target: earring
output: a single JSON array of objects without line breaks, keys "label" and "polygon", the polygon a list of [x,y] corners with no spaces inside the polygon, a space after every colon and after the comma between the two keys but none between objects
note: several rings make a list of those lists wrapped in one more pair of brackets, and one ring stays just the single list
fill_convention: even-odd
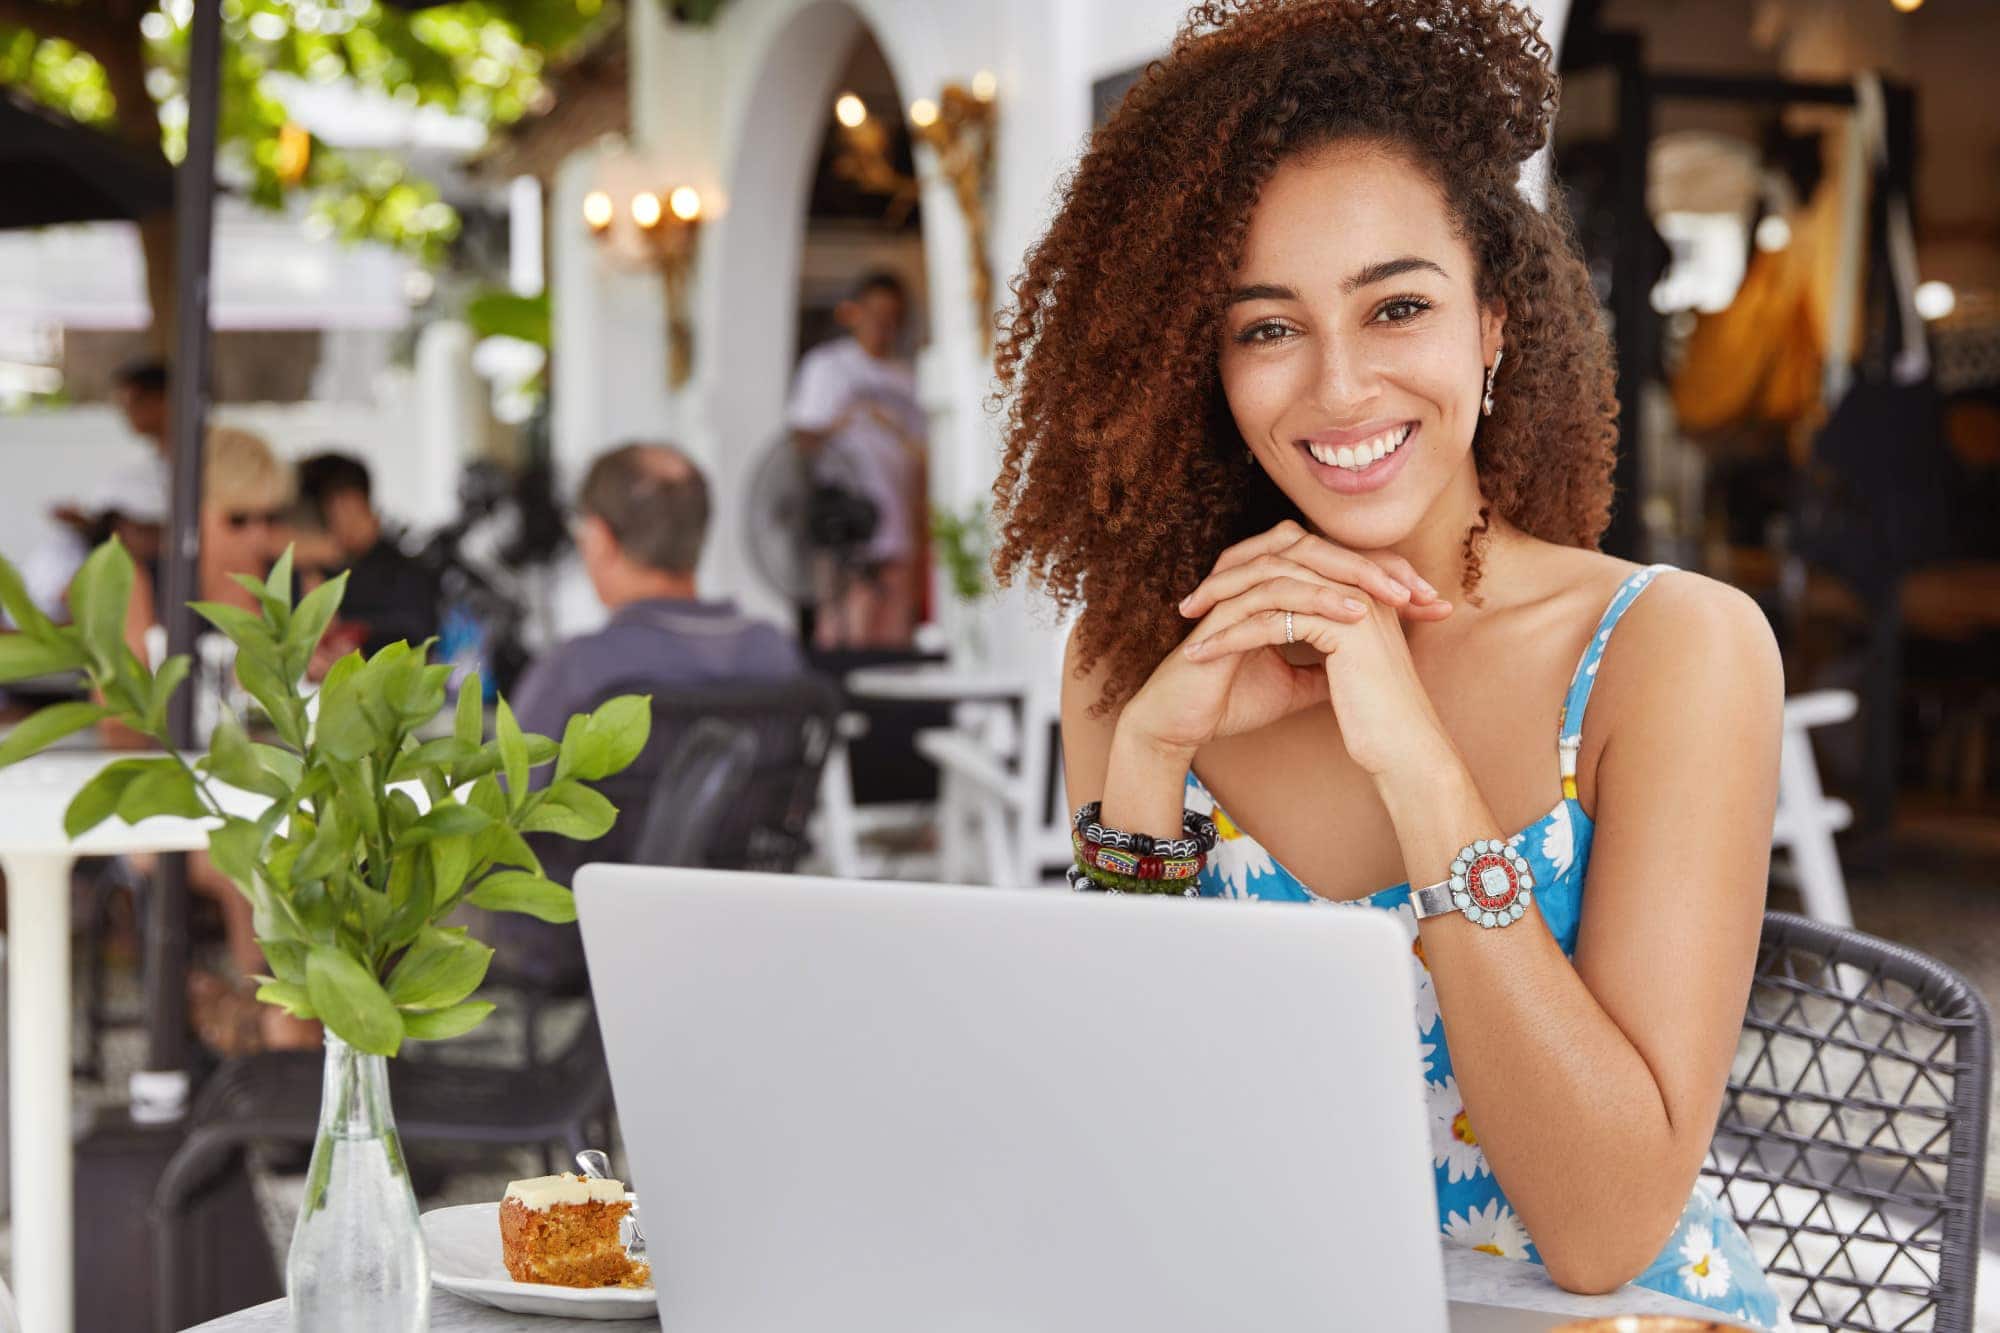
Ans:
[{"label": "earring", "polygon": [[1496,349],[1495,359],[1487,369],[1485,376],[1484,394],[1482,404],[1482,415],[1488,416],[1492,415],[1494,404],[1493,397],[1496,377],[1503,353],[1503,349]]}]

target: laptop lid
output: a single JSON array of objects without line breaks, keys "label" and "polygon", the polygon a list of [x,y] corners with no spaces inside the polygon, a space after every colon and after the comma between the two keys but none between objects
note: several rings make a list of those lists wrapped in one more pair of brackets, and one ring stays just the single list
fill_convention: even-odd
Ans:
[{"label": "laptop lid", "polygon": [[580,924],[666,1327],[680,1333],[919,1330],[1194,1333],[1230,1328],[1371,1328],[1443,1333],[1446,1307],[1415,1029],[1407,941],[1386,914],[1305,906],[881,883],[591,864],[576,876]]}]

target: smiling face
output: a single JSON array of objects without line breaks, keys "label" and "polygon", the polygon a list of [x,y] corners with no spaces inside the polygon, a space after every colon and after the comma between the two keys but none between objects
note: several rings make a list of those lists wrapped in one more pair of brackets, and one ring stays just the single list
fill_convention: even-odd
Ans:
[{"label": "smiling face", "polygon": [[1394,547],[1431,522],[1470,524],[1480,502],[1471,452],[1486,370],[1501,345],[1502,313],[1478,301],[1474,257],[1454,229],[1443,195],[1428,174],[1401,154],[1374,144],[1343,141],[1281,162],[1259,195],[1221,329],[1220,373],[1231,415],[1258,462],[1316,529],[1340,544],[1361,550]]}]

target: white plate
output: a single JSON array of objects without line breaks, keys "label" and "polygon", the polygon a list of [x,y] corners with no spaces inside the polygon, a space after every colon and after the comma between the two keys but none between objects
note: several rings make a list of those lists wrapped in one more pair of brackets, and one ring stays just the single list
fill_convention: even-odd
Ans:
[{"label": "white plate", "polygon": [[421,1219],[434,1285],[455,1295],[510,1312],[608,1320],[646,1318],[657,1314],[656,1294],[652,1288],[575,1288],[513,1281],[503,1265],[497,1202],[439,1208],[424,1214]]}]

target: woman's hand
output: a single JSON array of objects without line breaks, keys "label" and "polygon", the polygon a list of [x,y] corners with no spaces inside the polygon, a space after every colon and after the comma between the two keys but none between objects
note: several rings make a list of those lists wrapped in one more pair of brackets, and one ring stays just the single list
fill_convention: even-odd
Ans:
[{"label": "woman's hand", "polygon": [[[1259,726],[1320,698],[1330,697],[1346,748],[1357,764],[1377,778],[1411,759],[1426,762],[1449,743],[1410,657],[1401,618],[1439,620],[1451,610],[1402,558],[1386,554],[1362,556],[1288,524],[1225,553],[1213,572],[1183,604],[1183,613],[1203,618],[1179,657],[1205,681],[1228,677],[1235,682],[1220,716],[1228,722],[1247,714]],[[1294,666],[1285,656],[1289,612],[1295,657],[1300,645],[1324,660],[1310,667]]]},{"label": "woman's hand", "polygon": [[[1381,615],[1400,646],[1399,617],[1440,620],[1452,610],[1402,557],[1387,553],[1364,556],[1307,533],[1298,523],[1288,521],[1224,551],[1210,576],[1180,605],[1183,615],[1201,618],[1184,650],[1169,655],[1125,708],[1119,727],[1156,750],[1190,753],[1212,740],[1253,731],[1326,699],[1333,669],[1311,659],[1333,651],[1335,628],[1354,629]],[[1294,661],[1285,655],[1284,612],[1294,612]]]}]

